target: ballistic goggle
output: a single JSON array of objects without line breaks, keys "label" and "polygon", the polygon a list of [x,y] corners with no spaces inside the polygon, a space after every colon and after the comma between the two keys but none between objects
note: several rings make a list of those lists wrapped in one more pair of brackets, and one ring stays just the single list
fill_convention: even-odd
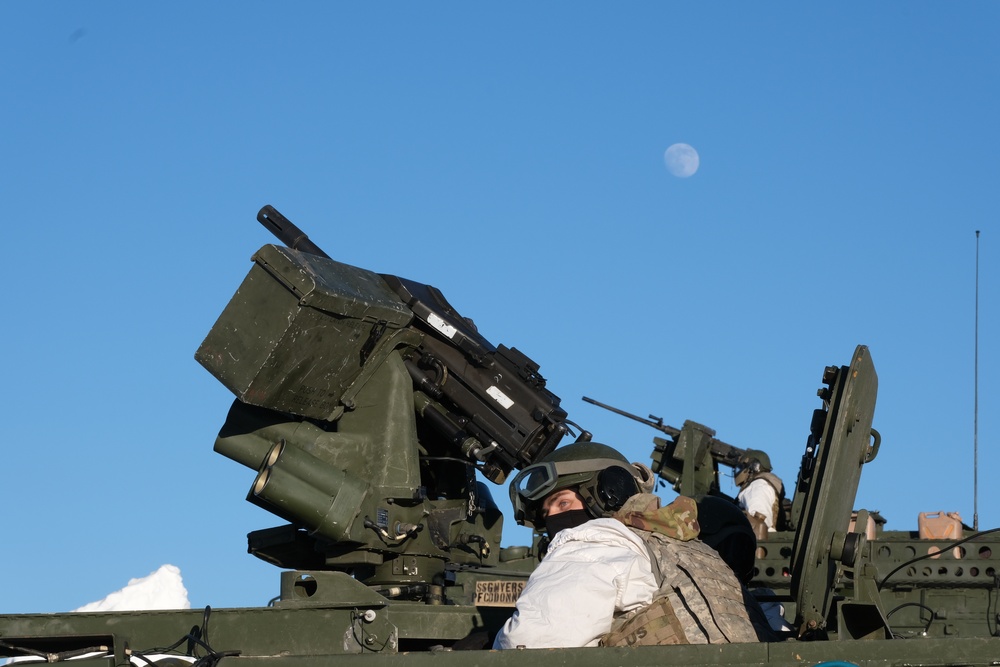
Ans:
[{"label": "ballistic goggle", "polygon": [[531,522],[534,517],[527,516],[527,506],[540,501],[559,487],[559,478],[575,474],[590,472],[597,473],[613,467],[622,468],[632,476],[636,475],[633,467],[616,459],[601,458],[576,461],[548,462],[537,463],[524,468],[514,479],[511,484],[511,497],[516,519],[519,523],[523,521]]}]

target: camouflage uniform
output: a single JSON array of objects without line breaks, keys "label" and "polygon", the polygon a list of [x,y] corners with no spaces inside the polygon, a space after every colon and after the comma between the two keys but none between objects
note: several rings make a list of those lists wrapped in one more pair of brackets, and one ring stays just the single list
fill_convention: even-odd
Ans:
[{"label": "camouflage uniform", "polygon": [[632,529],[646,544],[659,588],[651,603],[639,609],[616,615],[610,631],[600,640],[603,646],[757,642],[757,636],[744,605],[742,587],[729,567],[713,549],[698,540],[697,505],[693,499],[681,496],[666,507],[659,508],[659,498],[651,494],[641,494],[631,497],[614,517]]}]

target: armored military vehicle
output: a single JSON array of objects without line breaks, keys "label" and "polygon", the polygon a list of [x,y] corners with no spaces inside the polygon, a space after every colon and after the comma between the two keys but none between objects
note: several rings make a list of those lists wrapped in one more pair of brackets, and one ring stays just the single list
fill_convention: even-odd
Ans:
[{"label": "armored military vehicle", "polygon": [[[870,530],[866,511],[851,515],[862,468],[875,460],[881,442],[873,428],[878,376],[868,348],[859,345],[846,365],[825,368],[817,408],[805,427],[806,445],[790,511],[789,529],[762,542],[756,583],[772,589],[794,631],[771,643],[563,649],[532,652],[487,650],[539,557],[539,545],[503,546],[502,519],[489,487],[546,455],[576,430],[534,362],[515,348],[492,344],[433,287],[402,277],[375,273],[335,261],[268,205],[257,216],[283,243],[258,249],[252,268],[196,353],[196,360],[237,396],[215,442],[215,450],[255,471],[246,498],[286,522],[248,535],[250,553],[281,568],[280,597],[264,608],[0,616],[0,657],[106,666],[188,664],[267,667],[509,665],[531,660],[544,665],[816,665],[830,662],[863,665],[1000,665],[994,539],[987,530],[954,543]],[[711,491],[724,448],[709,428],[690,422],[654,442],[653,469],[687,495]]]}]

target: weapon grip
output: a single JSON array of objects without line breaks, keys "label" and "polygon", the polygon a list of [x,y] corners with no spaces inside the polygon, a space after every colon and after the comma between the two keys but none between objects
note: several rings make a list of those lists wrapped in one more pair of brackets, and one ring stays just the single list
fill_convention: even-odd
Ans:
[{"label": "weapon grip", "polygon": [[286,246],[293,249],[330,259],[329,255],[311,241],[306,234],[278,211],[272,205],[264,205],[257,214],[258,221]]}]

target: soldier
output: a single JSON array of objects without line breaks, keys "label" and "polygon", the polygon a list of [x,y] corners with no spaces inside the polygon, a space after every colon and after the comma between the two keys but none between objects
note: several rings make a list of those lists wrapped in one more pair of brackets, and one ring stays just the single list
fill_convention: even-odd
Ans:
[{"label": "soldier", "polygon": [[774,590],[760,588],[751,591],[748,587],[755,574],[755,555],[757,542],[749,518],[730,499],[704,495],[696,497],[700,530],[699,538],[714,549],[731,568],[741,583],[745,606],[759,640],[769,642],[782,641],[792,629],[783,618],[784,608],[779,602],[760,603],[756,595],[774,596]]},{"label": "soldier", "polygon": [[607,445],[585,442],[559,448],[541,461],[524,469],[511,483],[511,496],[517,523],[545,530],[550,540],[547,555],[531,575],[512,616],[497,635],[493,648],[531,648],[615,645],[749,642],[758,640],[744,608],[740,583],[715,551],[698,539],[697,507],[693,499],[681,497],[661,509],[659,498],[641,489],[651,490],[652,478]]},{"label": "soldier", "polygon": [[775,532],[779,523],[783,493],[783,483],[773,472],[768,455],[763,451],[747,449],[737,464],[734,481],[740,488],[736,501],[750,519],[759,538],[765,537],[760,529],[762,523],[767,532]]}]

